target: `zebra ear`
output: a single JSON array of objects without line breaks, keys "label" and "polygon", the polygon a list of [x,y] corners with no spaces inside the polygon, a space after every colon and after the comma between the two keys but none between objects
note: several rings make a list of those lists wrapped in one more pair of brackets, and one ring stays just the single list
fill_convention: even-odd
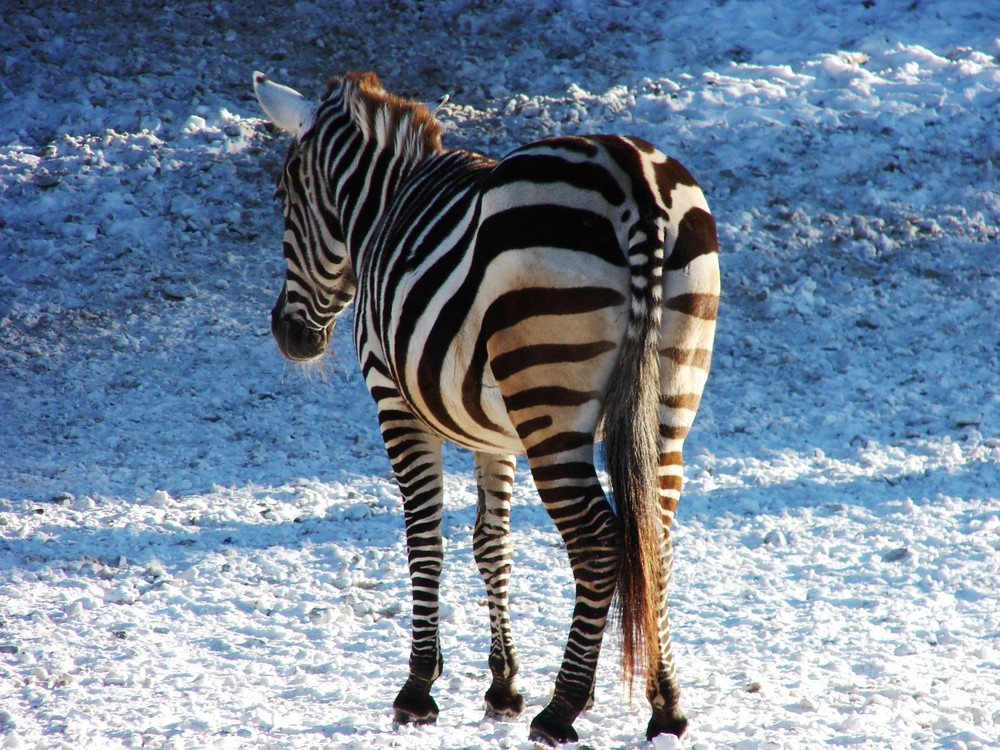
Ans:
[{"label": "zebra ear", "polygon": [[450,100],[450,95],[446,93],[439,98],[436,102],[427,102],[425,105],[434,118]]},{"label": "zebra ear", "polygon": [[296,137],[301,137],[312,123],[315,107],[298,92],[288,87],[273,82],[265,74],[258,71],[254,73],[253,80],[254,88],[259,104],[274,125]]}]

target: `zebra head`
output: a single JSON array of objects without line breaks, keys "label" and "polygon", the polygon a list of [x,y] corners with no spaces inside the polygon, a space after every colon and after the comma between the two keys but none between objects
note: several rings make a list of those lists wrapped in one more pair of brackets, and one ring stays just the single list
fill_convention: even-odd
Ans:
[{"label": "zebra head", "polygon": [[322,355],[329,343],[336,318],[353,298],[356,287],[355,275],[347,250],[344,233],[322,167],[323,160],[315,135],[316,107],[293,89],[274,83],[265,74],[257,72],[254,76],[254,87],[260,105],[273,124],[293,137],[276,189],[276,196],[282,201],[284,218],[283,251],[287,266],[285,280],[271,315],[272,333],[283,356],[292,361],[310,361]]}]

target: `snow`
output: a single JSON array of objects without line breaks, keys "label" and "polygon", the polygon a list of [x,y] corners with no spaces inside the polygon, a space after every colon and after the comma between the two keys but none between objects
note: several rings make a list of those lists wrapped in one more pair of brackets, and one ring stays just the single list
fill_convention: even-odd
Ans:
[{"label": "snow", "polygon": [[[581,748],[1000,748],[1000,204],[1000,7],[980,0],[589,2],[479,3],[228,2],[82,4],[60,0],[11,6],[0,39],[0,748],[528,748],[527,719],[504,723],[483,717],[488,637],[485,595],[471,556],[474,475],[467,454],[447,450],[446,568],[443,593],[445,670],[434,692],[442,710],[437,726],[392,728],[389,706],[407,671],[409,598],[399,504],[344,320],[320,367],[284,365],[270,338],[267,318],[281,279],[280,218],[270,195],[287,143],[267,130],[251,93],[254,69],[316,97],[330,73],[373,67],[391,90],[429,102],[451,96],[439,112],[449,145],[499,153],[551,133],[618,132],[645,137],[685,163],[702,183],[719,223],[724,293],[714,367],[688,449],[687,481],[677,520],[672,621],[689,734],[641,742],[647,709],[619,683],[613,638],[599,668],[596,706],[577,720]],[[568,627],[572,582],[559,541],[521,466],[514,501],[513,623],[529,717],[547,701]]]}]

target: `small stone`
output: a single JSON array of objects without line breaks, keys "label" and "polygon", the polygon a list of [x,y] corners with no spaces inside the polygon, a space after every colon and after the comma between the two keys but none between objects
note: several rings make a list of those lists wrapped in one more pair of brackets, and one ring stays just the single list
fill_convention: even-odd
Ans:
[{"label": "small stone", "polygon": [[901,547],[890,550],[882,555],[882,561],[887,563],[898,562],[906,562],[912,558],[912,554],[907,547]]},{"label": "small stone", "polygon": [[311,622],[317,624],[324,624],[329,623],[332,619],[332,615],[329,609],[325,608],[317,607],[310,610],[307,615],[307,619]]},{"label": "small stone", "polygon": [[777,529],[773,529],[765,535],[763,542],[766,545],[778,548],[786,546],[786,539],[783,533]]},{"label": "small stone", "polygon": [[41,189],[46,190],[56,187],[61,183],[62,179],[59,175],[46,172],[41,172],[35,176],[35,185]]}]

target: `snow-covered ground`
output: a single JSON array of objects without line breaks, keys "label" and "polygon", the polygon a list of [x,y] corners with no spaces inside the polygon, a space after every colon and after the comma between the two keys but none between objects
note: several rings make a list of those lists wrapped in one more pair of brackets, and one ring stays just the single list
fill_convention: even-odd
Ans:
[{"label": "snow-covered ground", "polygon": [[[268,133],[252,97],[249,74],[257,68],[316,97],[330,73],[374,68],[391,90],[428,101],[451,95],[441,114],[448,145],[499,153],[549,133],[618,132],[644,136],[688,165],[705,187],[721,228],[724,295],[714,369],[689,447],[686,492],[679,511],[672,613],[691,748],[983,748],[1000,746],[1000,12],[996,0],[686,0],[682,2],[263,2],[93,3],[5,1],[0,36],[0,748],[529,748],[526,723],[483,720],[488,632],[483,588],[472,560],[473,480],[469,456],[449,450],[443,677],[434,691],[443,711],[436,727],[392,729],[389,705],[406,672],[410,600],[399,505],[344,321],[321,368],[286,367],[269,337],[268,314],[281,280],[280,219],[270,194],[287,142]],[[572,585],[559,541],[522,468],[515,501],[514,625],[530,717],[548,698],[568,626]],[[613,642],[602,661],[595,707],[576,722],[585,748],[673,748],[670,738],[641,743],[647,708],[619,685]]]}]

